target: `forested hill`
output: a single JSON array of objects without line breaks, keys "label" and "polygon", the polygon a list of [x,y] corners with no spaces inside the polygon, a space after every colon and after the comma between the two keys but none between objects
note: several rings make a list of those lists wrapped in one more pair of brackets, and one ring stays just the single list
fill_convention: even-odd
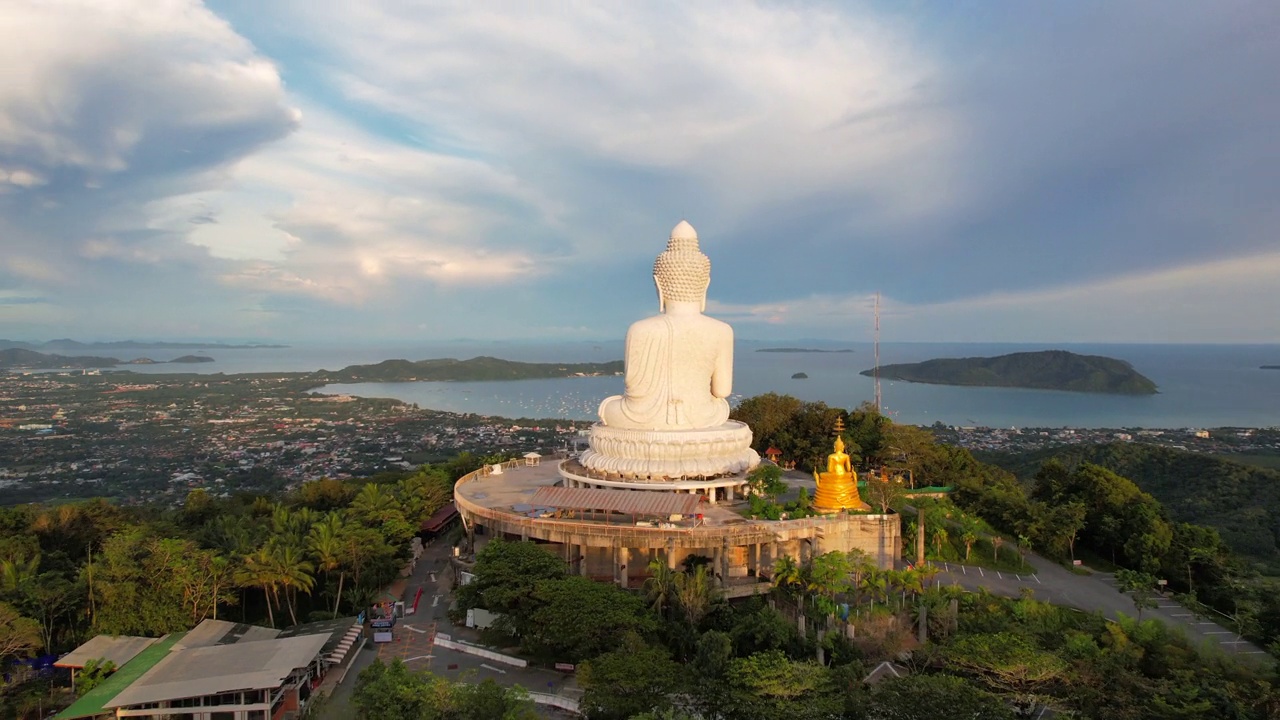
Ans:
[{"label": "forested hill", "polygon": [[1069,468],[1084,462],[1097,464],[1131,480],[1161,503],[1175,520],[1214,527],[1229,546],[1238,553],[1264,561],[1273,566],[1280,566],[1280,471],[1255,467],[1203,454],[1133,443],[1113,443],[1055,448],[1025,453],[977,453],[980,459],[1008,470],[1024,480],[1032,478],[1046,460],[1056,458]]},{"label": "forested hill", "polygon": [[[1154,394],[1158,392],[1156,384],[1138,372],[1126,361],[1100,356],[1082,355],[1060,350],[1016,353],[994,357],[944,358],[915,363],[885,365],[878,370],[882,378],[922,383],[967,386],[1013,387],[1113,394]],[[870,377],[876,371],[868,369],[860,374]]]},{"label": "forested hill", "polygon": [[412,361],[401,359],[387,360],[373,365],[352,365],[338,371],[319,371],[314,375],[328,382],[397,382],[420,381],[484,381],[538,379],[583,376],[620,375],[625,366],[621,360],[599,363],[529,363],[482,356],[464,360],[449,358]]},{"label": "forested hill", "polygon": [[113,367],[121,363],[119,359],[108,357],[84,356],[72,357],[54,354],[47,354],[20,348],[0,349],[0,368],[24,368],[43,369],[66,368],[106,368]]}]

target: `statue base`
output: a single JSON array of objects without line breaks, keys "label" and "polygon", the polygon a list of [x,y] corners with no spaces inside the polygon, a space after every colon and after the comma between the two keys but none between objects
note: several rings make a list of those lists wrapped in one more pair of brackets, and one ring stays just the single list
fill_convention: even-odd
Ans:
[{"label": "statue base", "polygon": [[871,509],[869,505],[861,500],[856,483],[856,476],[821,473],[819,477],[817,489],[811,506],[818,512],[827,513],[835,513],[844,510],[856,510],[867,511]]},{"label": "statue base", "polygon": [[590,471],[626,479],[634,479],[652,482],[673,481],[694,478],[711,478],[745,473],[760,463],[759,455],[751,448],[752,432],[746,424],[736,421],[729,421],[719,426],[695,430],[642,430],[617,428],[598,423],[591,428],[589,435],[590,448],[582,453],[577,462]]}]

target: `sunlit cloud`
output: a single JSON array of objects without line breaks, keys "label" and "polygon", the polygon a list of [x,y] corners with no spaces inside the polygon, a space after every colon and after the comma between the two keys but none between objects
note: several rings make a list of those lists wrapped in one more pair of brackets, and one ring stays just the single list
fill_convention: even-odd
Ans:
[{"label": "sunlit cloud", "polygon": [[[883,337],[894,340],[985,341],[1002,327],[1039,328],[1038,332],[1021,332],[1020,340],[1042,342],[1067,342],[1085,338],[1101,342],[1274,342],[1280,335],[1280,309],[1275,292],[1275,279],[1280,276],[1280,252],[1162,269],[1081,284],[1063,285],[1024,292],[998,292],[939,303],[908,303],[886,295],[880,299]],[[873,321],[875,295],[825,295],[801,297],[792,301],[741,305],[709,302],[709,311],[741,324],[744,332],[751,333],[754,325],[784,325],[791,333],[869,339]]]},{"label": "sunlit cloud", "polygon": [[740,336],[866,335],[874,291],[882,290],[886,337],[903,340],[1280,340],[1266,274],[1273,271],[1280,184],[1280,81],[1266,69],[1280,64],[1280,8],[1259,4],[1229,12],[1189,5],[1165,8],[1157,24],[1125,5],[1047,13],[1027,5],[976,18],[973,10],[942,5],[723,3],[573,5],[222,0],[17,0],[2,19],[21,29],[0,45],[0,62],[23,71],[0,77],[0,291],[49,302],[6,304],[5,323],[28,333],[279,335],[338,332],[353,338],[410,334],[612,337],[654,306],[648,268],[671,226],[683,216],[698,228],[714,266],[710,311],[741,325]]}]

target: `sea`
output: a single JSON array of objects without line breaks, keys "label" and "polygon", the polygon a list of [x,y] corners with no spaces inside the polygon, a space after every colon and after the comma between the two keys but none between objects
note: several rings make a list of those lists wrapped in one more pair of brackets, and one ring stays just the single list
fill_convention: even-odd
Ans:
[{"label": "sea", "polygon": [[[1280,345],[1249,345],[881,343],[880,363],[916,362],[940,357],[981,357],[1017,352],[1056,349],[1123,359],[1159,386],[1158,395],[1126,396],[1023,389],[943,386],[882,380],[883,409],[896,421],[911,424],[1030,428],[1195,428],[1280,426],[1280,370],[1262,370],[1259,366],[1280,364]],[[122,366],[138,373],[230,373],[331,370],[390,359],[467,358],[484,355],[525,362],[603,362],[623,357],[623,342],[463,341],[392,344],[313,344],[276,348],[133,351],[159,361],[186,354],[206,354],[214,362]],[[317,392],[397,399],[435,410],[519,418],[595,420],[600,400],[623,391],[622,377],[586,377],[492,382],[429,382],[336,384],[318,388]],[[874,379],[859,374],[875,364],[872,344],[831,341],[759,341],[738,339],[735,348],[733,401],[770,391],[849,408],[874,398]],[[780,347],[800,347],[831,352],[778,353],[759,350]],[[804,373],[808,379],[792,379],[795,373]]]}]

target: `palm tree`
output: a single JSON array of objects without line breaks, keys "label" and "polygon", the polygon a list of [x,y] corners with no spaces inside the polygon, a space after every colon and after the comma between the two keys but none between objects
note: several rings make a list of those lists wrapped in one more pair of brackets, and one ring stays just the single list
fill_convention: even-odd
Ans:
[{"label": "palm tree", "polygon": [[873,609],[876,598],[881,597],[886,593],[887,583],[887,579],[884,571],[873,569],[865,573],[861,585],[862,589],[866,590],[871,595]]},{"label": "palm tree", "polygon": [[961,529],[962,531],[961,540],[965,546],[965,560],[969,561],[972,546],[977,540],[979,536],[979,528],[976,519],[966,516],[961,519]]},{"label": "palm tree", "polygon": [[366,483],[352,502],[350,507],[362,520],[371,525],[381,525],[380,520],[396,507],[397,503],[396,498],[389,493],[384,491],[381,486],[373,483]]},{"label": "palm tree", "polygon": [[24,551],[18,551],[11,557],[0,560],[0,592],[6,595],[14,595],[36,577],[40,562],[40,556],[38,552],[28,559]]},{"label": "palm tree", "polygon": [[310,592],[314,585],[313,566],[298,549],[291,545],[280,543],[275,545],[274,550],[271,554],[272,567],[275,572],[279,586],[284,588],[293,625],[298,625],[295,608],[297,591]]},{"label": "palm tree", "polygon": [[786,588],[800,585],[803,580],[803,574],[802,570],[792,557],[784,555],[775,561],[773,571],[773,578],[776,586]]},{"label": "palm tree", "polygon": [[253,551],[258,545],[256,536],[263,528],[249,520],[246,516],[220,515],[206,522],[199,535],[199,539],[203,545],[218,549],[230,556],[243,556]]},{"label": "palm tree", "polygon": [[932,535],[933,542],[937,556],[941,559],[943,556],[943,548],[949,541],[949,535],[944,527],[936,527]]},{"label": "palm tree", "polygon": [[243,587],[263,588],[266,599],[270,625],[275,627],[272,605],[272,595],[278,584],[278,575],[275,570],[273,557],[267,548],[263,547],[245,557],[242,564],[235,574],[235,581]]},{"label": "palm tree", "polygon": [[661,616],[665,615],[664,611],[668,608],[675,586],[675,578],[676,574],[663,560],[654,560],[649,563],[650,577],[645,580],[644,587],[653,610]]},{"label": "palm tree", "polygon": [[[218,620],[218,607],[223,598],[223,589],[231,585],[234,575],[234,565],[229,558],[212,551],[207,556],[207,569],[209,577],[210,595],[210,601],[212,608],[212,616],[213,620]],[[231,602],[235,600],[235,596],[229,596],[226,601]]]},{"label": "palm tree", "polygon": [[703,617],[718,598],[718,594],[713,585],[705,565],[699,565],[690,573],[679,573],[674,576],[675,595],[691,627],[696,628]]},{"label": "palm tree", "polygon": [[905,603],[907,593],[911,593],[912,599],[923,592],[926,571],[921,566],[916,568],[906,569],[900,572],[898,576],[899,584],[903,594],[903,602]]},{"label": "palm tree", "polygon": [[[319,522],[312,526],[308,538],[309,549],[316,561],[316,568],[328,574],[341,567],[345,527],[340,517],[336,513],[330,512]],[[333,611],[333,618],[337,616],[345,578],[345,568],[340,575]]]}]

